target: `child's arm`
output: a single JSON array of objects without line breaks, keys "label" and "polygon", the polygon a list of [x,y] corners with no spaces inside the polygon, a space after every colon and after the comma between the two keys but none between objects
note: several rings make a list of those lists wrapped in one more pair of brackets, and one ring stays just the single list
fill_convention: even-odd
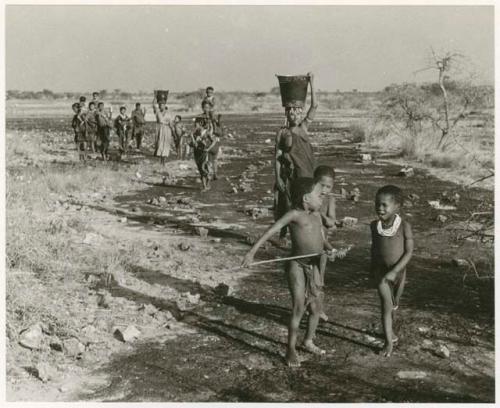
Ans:
[{"label": "child's arm", "polygon": [[315,116],[318,105],[316,98],[314,86],[313,81],[314,77],[313,73],[310,72],[307,74],[310,79],[309,82],[310,82],[311,94],[311,104],[308,112],[307,113],[305,120],[304,118],[304,123],[306,124],[313,121]]},{"label": "child's arm", "polygon": [[390,281],[394,281],[400,272],[405,269],[412,256],[414,248],[414,244],[413,235],[411,227],[409,223],[403,220],[404,251],[404,254],[400,259],[383,278]]},{"label": "child's arm", "polygon": [[280,147],[281,133],[281,128],[277,133],[275,140],[275,167],[276,183],[277,187],[280,192],[285,192],[285,190],[286,186],[281,177],[281,165],[279,161],[280,158],[283,154],[282,150],[278,147]]},{"label": "child's arm", "polygon": [[246,255],[241,266],[245,267],[249,266],[253,261],[254,256],[260,246],[265,242],[273,235],[279,232],[282,228],[286,226],[295,220],[297,215],[296,211],[293,210],[288,212],[271,226],[254,245]]},{"label": "child's arm", "polygon": [[336,215],[336,208],[335,199],[332,195],[331,197],[330,195],[327,209],[326,214],[321,213],[322,221],[324,225],[328,228],[332,228],[335,227]]}]

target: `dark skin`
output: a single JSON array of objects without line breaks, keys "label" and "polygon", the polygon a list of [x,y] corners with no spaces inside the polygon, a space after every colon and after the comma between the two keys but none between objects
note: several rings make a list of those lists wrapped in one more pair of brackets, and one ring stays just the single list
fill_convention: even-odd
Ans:
[{"label": "dark skin", "polygon": [[[382,319],[385,341],[382,354],[387,357],[391,356],[393,349],[393,344],[398,338],[394,336],[392,327],[393,313],[398,307],[400,298],[403,292],[406,275],[406,267],[412,256],[414,247],[413,233],[410,224],[403,219],[401,225],[395,235],[390,237],[381,236],[376,230],[377,220],[371,224],[372,236],[371,263],[371,275],[376,283],[381,303]],[[390,228],[393,224],[400,209],[400,205],[392,195],[383,194],[376,196],[375,209],[384,229]]]},{"label": "dark skin", "polygon": [[[285,226],[290,226],[292,245],[292,256],[316,253],[317,254],[323,253],[325,249],[329,251],[333,249],[324,237],[321,219],[318,212],[322,204],[320,189],[315,186],[314,190],[303,197],[302,209],[292,209],[270,227],[245,256],[242,266],[247,267],[253,262],[254,256],[260,246]],[[292,313],[288,330],[288,345],[285,360],[289,367],[299,367],[300,363],[296,348],[297,337],[300,322],[305,310],[305,278],[299,262],[291,260],[287,272],[288,283],[292,301]],[[322,308],[321,298],[313,299],[308,305],[309,309],[308,326],[304,342],[304,348],[309,352],[320,355],[326,352],[316,346],[313,341]]]}]

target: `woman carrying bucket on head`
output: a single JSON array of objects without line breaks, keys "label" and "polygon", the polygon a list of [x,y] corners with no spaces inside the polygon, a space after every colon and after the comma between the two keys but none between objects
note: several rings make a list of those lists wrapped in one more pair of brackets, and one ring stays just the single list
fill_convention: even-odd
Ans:
[{"label": "woman carrying bucket on head", "polygon": [[[292,181],[299,177],[313,177],[315,162],[312,146],[308,137],[308,126],[314,118],[318,106],[316,101],[312,73],[303,76],[278,76],[283,107],[285,108],[286,120],[285,125],[277,132],[275,146],[275,170],[276,174],[275,193],[275,220],[279,219],[291,208],[290,195],[290,186]],[[303,110],[307,94],[308,83],[310,84],[311,92],[311,105],[305,117],[303,117]],[[285,240],[287,228],[280,230],[280,241]]]},{"label": "woman carrying bucket on head", "polygon": [[156,119],[157,125],[155,144],[155,150],[154,155],[160,157],[160,163],[165,165],[166,159],[169,155],[172,142],[171,118],[166,105],[168,95],[168,91],[154,91],[153,108]]}]

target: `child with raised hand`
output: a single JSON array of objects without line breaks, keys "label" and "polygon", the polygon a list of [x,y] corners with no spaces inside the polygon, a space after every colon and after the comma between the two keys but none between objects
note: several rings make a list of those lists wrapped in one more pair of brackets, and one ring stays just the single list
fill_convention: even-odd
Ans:
[{"label": "child with raised hand", "polygon": [[289,261],[286,266],[286,271],[292,302],[292,313],[288,330],[288,346],[285,359],[289,367],[299,367],[300,363],[296,348],[297,336],[300,322],[305,310],[309,308],[308,325],[303,345],[306,351],[320,355],[326,352],[317,346],[313,342],[322,307],[322,291],[323,283],[319,270],[322,258],[325,254],[325,249],[332,250],[330,244],[325,240],[322,228],[322,222],[319,213],[322,203],[321,190],[319,185],[311,178],[298,178],[292,182],[291,191],[291,199],[292,209],[274,223],[254,245],[245,257],[242,265],[245,267],[250,265],[258,248],[272,236],[286,226],[290,228],[292,244],[292,256],[307,255],[303,258]]},{"label": "child with raised hand", "polygon": [[205,119],[200,117],[195,119],[195,127],[191,135],[191,139],[190,144],[193,148],[193,156],[199,172],[202,185],[202,191],[210,190],[210,176],[211,172],[210,165],[208,158],[207,148],[211,145],[212,141],[205,126]]},{"label": "child with raised hand", "polygon": [[414,245],[412,229],[410,224],[399,215],[403,200],[403,194],[401,189],[392,185],[386,185],[377,191],[375,199],[375,208],[378,218],[371,223],[372,246],[371,251],[371,274],[376,283],[381,303],[382,320],[385,342],[382,352],[384,356],[389,357],[392,353],[393,345],[399,339],[394,335],[392,325],[393,313],[399,306],[399,301],[404,289],[406,274],[406,267],[412,256]]}]

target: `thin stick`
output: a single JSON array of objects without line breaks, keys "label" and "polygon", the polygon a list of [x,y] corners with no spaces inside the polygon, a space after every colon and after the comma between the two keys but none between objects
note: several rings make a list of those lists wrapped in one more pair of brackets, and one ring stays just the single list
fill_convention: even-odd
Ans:
[{"label": "thin stick", "polygon": [[316,253],[304,255],[295,256],[283,258],[279,258],[266,260],[256,262],[249,264],[249,266],[253,266],[270,263],[283,261],[299,259],[305,258],[322,255],[325,252],[320,252],[322,253]]}]

